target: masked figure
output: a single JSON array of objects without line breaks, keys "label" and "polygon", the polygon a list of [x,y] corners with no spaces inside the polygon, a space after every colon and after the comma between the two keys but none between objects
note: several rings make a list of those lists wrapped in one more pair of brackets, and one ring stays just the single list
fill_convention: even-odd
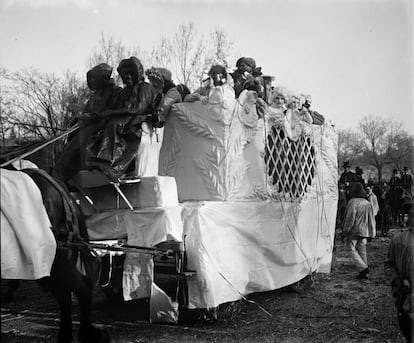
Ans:
[{"label": "masked figure", "polygon": [[117,70],[125,86],[118,96],[115,110],[108,110],[104,112],[104,116],[108,121],[104,129],[99,132],[97,138],[88,148],[90,157],[88,161],[89,165],[95,165],[106,175],[112,180],[116,181],[125,174],[130,173],[134,174],[135,167],[132,163],[136,156],[140,142],[142,133],[141,123],[148,122],[151,126],[158,121],[157,108],[161,98],[161,93],[152,86],[144,81],[144,72],[143,67],[139,59],[135,57],[122,60],[118,66]]},{"label": "masked figure", "polygon": [[76,134],[74,134],[57,161],[52,171],[53,176],[65,182],[69,180],[80,170],[85,169],[85,150],[91,136],[93,136],[101,129],[105,126],[106,120],[103,113],[107,110],[116,108],[116,100],[122,88],[117,87],[111,77],[112,69],[108,64],[103,63],[96,66],[87,72],[87,82],[88,86],[92,92],[85,106],[83,117],[78,118],[80,127]]},{"label": "masked figure", "polygon": [[249,57],[240,57],[236,63],[236,68],[237,68],[234,72],[230,74],[234,81],[234,85],[235,95],[237,99],[241,92],[245,89],[244,86],[245,82],[248,80],[249,76],[254,76],[253,74],[256,68],[256,63],[254,59]]}]

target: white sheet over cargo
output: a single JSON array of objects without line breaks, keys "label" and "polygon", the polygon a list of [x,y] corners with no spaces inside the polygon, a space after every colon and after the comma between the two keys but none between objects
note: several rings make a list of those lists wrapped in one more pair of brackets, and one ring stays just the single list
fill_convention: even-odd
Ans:
[{"label": "white sheet over cargo", "polygon": [[323,271],[329,271],[333,235],[328,228],[333,224],[326,221],[336,210],[336,202],[324,203],[325,215],[319,219],[314,210],[317,200],[312,200],[297,206],[296,204],[270,201],[220,202],[196,202],[183,204],[184,233],[186,237],[186,249],[188,256],[189,268],[197,271],[197,275],[189,280],[189,305],[193,308],[213,307],[225,302],[237,300],[243,295],[255,292],[273,290],[290,284],[323,267]]}]

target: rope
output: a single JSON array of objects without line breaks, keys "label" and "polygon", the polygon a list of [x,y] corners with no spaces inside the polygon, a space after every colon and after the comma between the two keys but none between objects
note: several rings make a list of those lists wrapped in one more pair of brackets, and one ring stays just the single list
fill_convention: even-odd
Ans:
[{"label": "rope", "polygon": [[65,132],[46,141],[46,142],[39,146],[33,149],[28,152],[18,156],[8,161],[1,164],[0,168],[2,168],[28,156],[29,156],[56,141],[66,136],[79,129],[80,125],[78,123]]}]

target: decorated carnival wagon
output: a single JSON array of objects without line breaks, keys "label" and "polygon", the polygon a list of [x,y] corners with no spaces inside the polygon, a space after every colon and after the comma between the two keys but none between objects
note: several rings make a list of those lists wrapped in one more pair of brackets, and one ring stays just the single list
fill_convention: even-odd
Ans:
[{"label": "decorated carnival wagon", "polygon": [[[103,289],[111,296],[120,296],[126,301],[142,298],[150,298],[151,321],[177,322],[179,308],[195,309],[215,307],[223,303],[238,300],[251,293],[277,289],[293,283],[315,272],[330,272],[337,203],[337,135],[331,124],[313,125],[302,122],[294,137],[285,122],[269,114],[262,118],[257,115],[255,93],[245,90],[238,99],[216,86],[206,105],[200,102],[175,104],[169,114],[159,143],[150,131],[145,129],[138,155],[140,178],[113,185],[101,180],[102,175],[81,171],[72,181],[80,191],[77,196],[83,210],[88,216],[87,223],[90,237],[97,247],[106,247],[104,260],[109,271],[101,281]],[[171,253],[162,255],[150,254],[153,248]],[[148,253],[136,253],[135,246],[148,248]]]}]

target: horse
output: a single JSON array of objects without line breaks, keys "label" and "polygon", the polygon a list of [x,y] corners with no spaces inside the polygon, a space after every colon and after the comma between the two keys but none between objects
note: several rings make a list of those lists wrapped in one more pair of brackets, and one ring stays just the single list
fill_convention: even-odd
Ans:
[{"label": "horse", "polygon": [[[72,339],[72,291],[77,297],[80,309],[80,328],[78,334],[78,341],[84,343],[104,343],[111,342],[108,333],[94,326],[91,321],[92,294],[99,261],[93,254],[93,250],[88,248],[88,235],[84,217],[79,209],[72,200],[66,187],[54,179],[45,172],[34,169],[22,170],[30,176],[41,192],[43,203],[51,223],[53,233],[57,243],[56,253],[49,276],[37,280],[43,288],[51,293],[58,302],[60,310],[60,323],[57,343],[70,343]],[[86,276],[77,266],[80,255],[87,272]],[[72,215],[73,223],[67,223]],[[72,209],[69,214],[67,208]],[[14,169],[12,166],[6,169]]]}]

